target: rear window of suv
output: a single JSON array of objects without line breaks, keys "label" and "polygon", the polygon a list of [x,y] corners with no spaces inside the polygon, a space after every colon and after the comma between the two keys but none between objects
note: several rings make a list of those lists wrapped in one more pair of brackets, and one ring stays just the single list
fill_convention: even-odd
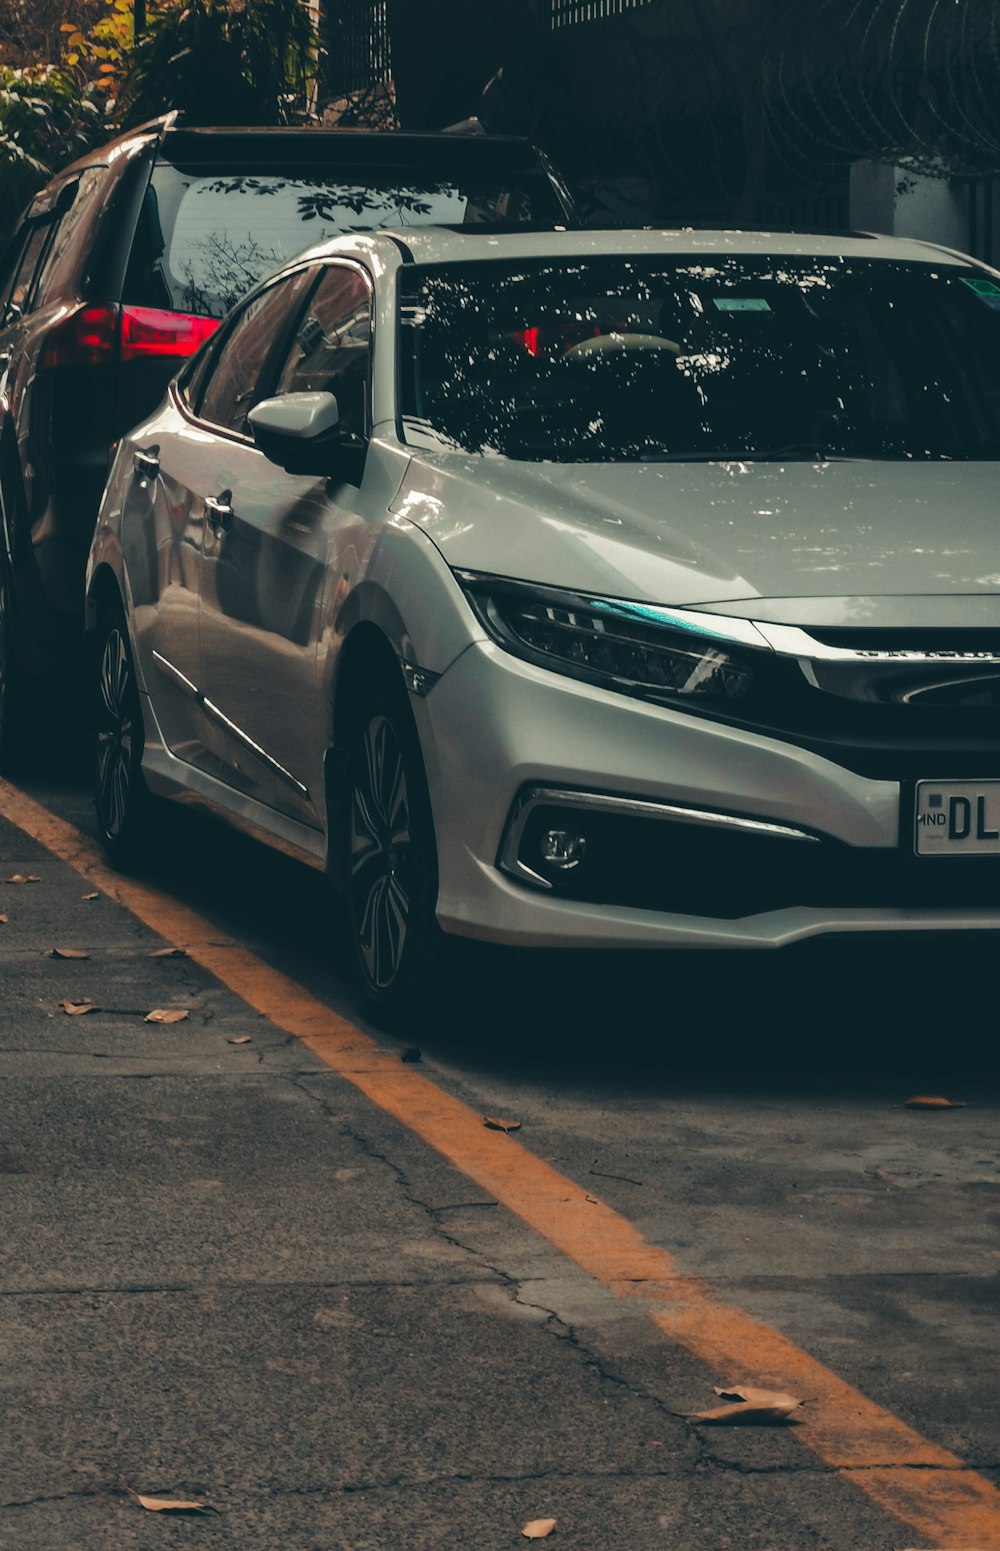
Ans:
[{"label": "rear window of suv", "polygon": [[328,176],[314,166],[307,177],[295,172],[179,168],[163,161],[155,166],[144,200],[123,297],[127,304],[221,317],[259,281],[307,247],[340,234],[379,228],[421,225],[554,223],[566,219],[546,178],[519,171],[508,178],[497,167],[451,177],[438,166],[424,174],[418,166],[391,175],[386,168],[340,166]]}]

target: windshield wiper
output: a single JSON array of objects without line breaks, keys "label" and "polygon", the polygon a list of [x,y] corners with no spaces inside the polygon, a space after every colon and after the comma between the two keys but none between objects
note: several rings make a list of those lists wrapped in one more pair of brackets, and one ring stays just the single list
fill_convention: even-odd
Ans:
[{"label": "windshield wiper", "polygon": [[723,463],[765,461],[792,461],[825,462],[847,455],[829,452],[809,445],[791,444],[787,446],[771,449],[711,450],[656,451],[652,450],[630,451],[626,454],[628,461],[666,462],[718,462]]},{"label": "windshield wiper", "polygon": [[846,455],[839,453],[833,453],[815,444],[807,443],[792,443],[774,448],[756,449],[735,456],[748,461],[771,461],[786,460],[822,462]]},{"label": "windshield wiper", "polygon": [[914,462],[927,460],[907,452],[883,449],[830,450],[808,444],[794,444],[773,448],[732,450],[685,449],[680,451],[613,447],[613,445],[596,443],[560,444],[547,441],[509,443],[504,450],[505,455],[514,459],[561,462],[678,463],[720,463],[799,462],[822,464],[837,462],[894,461]]},{"label": "windshield wiper", "polygon": [[907,452],[885,449],[830,450],[810,444],[789,444],[774,448],[715,451],[697,451],[639,454],[647,461],[712,462],[728,463],[743,462],[807,462],[821,464],[846,461],[914,461],[913,456]]}]

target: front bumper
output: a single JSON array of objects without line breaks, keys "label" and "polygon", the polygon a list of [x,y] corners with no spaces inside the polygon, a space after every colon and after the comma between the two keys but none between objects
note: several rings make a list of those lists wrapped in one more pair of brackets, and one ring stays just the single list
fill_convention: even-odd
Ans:
[{"label": "front bumper", "polygon": [[[439,850],[438,922],[449,933],[515,945],[547,947],[774,947],[830,933],[1000,929],[1000,868],[985,857],[948,865],[911,855],[908,790],[897,781],[866,777],[796,745],[615,694],[532,666],[482,641],[469,648],[416,707],[426,762]],[[572,819],[575,794],[589,848],[581,867],[564,875],[531,865],[532,824],[521,819],[527,805],[557,825]],[[684,809],[701,816],[687,824]]]}]

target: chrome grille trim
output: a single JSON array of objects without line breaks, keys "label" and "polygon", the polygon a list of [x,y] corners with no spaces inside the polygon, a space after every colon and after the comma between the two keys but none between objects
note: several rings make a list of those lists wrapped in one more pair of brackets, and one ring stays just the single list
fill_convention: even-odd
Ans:
[{"label": "chrome grille trim", "polygon": [[[799,627],[756,622],[757,629],[776,653],[786,656],[817,661],[865,664],[905,665],[913,663],[978,665],[1000,663],[1000,652],[977,651],[969,652],[946,649],[915,650],[906,648],[886,649],[840,647],[821,642]],[[928,631],[928,636],[935,634],[946,637],[947,631]]]}]

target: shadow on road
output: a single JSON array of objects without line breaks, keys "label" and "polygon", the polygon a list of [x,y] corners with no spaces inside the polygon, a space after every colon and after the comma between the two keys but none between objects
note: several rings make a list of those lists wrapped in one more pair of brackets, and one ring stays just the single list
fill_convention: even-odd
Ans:
[{"label": "shadow on road", "polygon": [[[997,950],[993,935],[826,939],[779,951],[626,953],[518,952],[465,943],[442,969],[439,1000],[409,1038],[426,1052],[472,1072],[509,1072],[541,1081],[593,1079],[620,1091],[738,1087],[743,1091],[900,1092],[944,1092],[975,1081],[978,1095],[1000,1094],[991,969]],[[156,855],[142,876],[187,902],[349,1018],[364,1019],[351,985],[337,912],[323,876],[197,813],[163,805]],[[93,835],[89,800],[79,787],[38,793]]]},{"label": "shadow on road", "polygon": [[[941,1092],[968,1081],[1000,1093],[1000,1070],[990,1018],[978,992],[986,980],[985,942],[935,938],[917,942],[895,938],[873,943],[841,938],[768,953],[554,954],[503,956],[482,949],[466,1001],[466,1017],[439,1031],[435,1044],[469,1066],[532,1069],[549,1080],[570,1067],[575,1078],[636,1090],[644,1085],[711,1089],[737,1087],[744,1091],[872,1091]],[[467,1014],[478,1003],[483,1010],[472,1020]]]}]

